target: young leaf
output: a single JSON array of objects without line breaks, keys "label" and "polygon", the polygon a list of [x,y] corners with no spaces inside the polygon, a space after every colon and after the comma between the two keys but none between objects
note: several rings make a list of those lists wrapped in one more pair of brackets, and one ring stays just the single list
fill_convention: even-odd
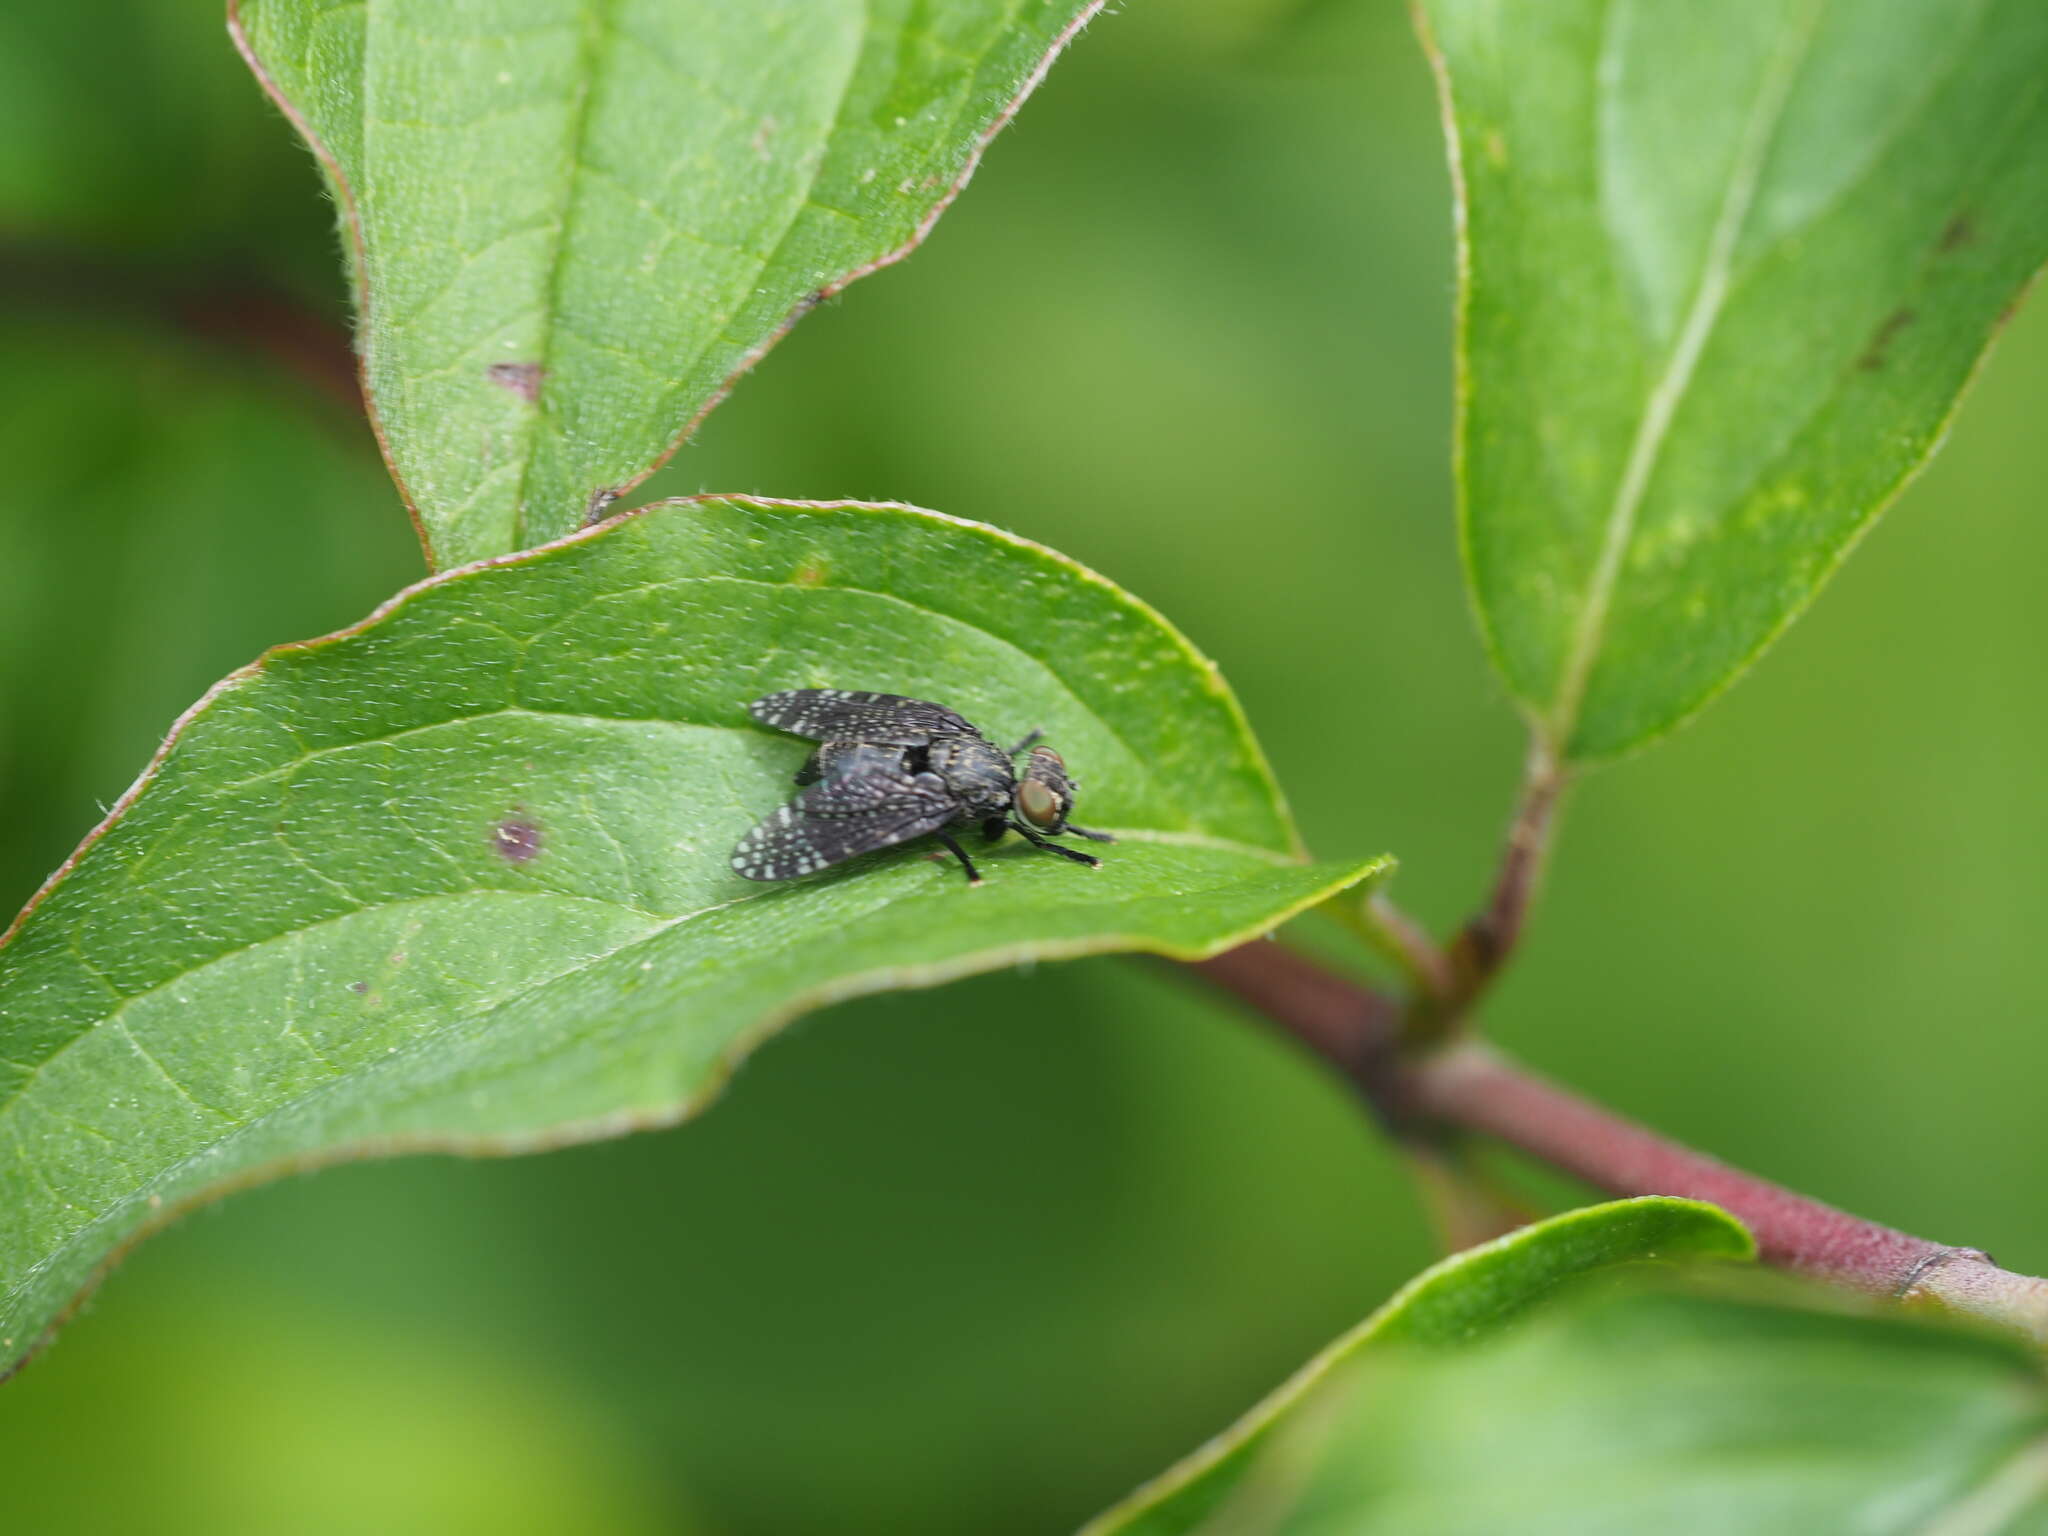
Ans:
[{"label": "young leaf", "polygon": [[1478,617],[1497,667],[1543,737],[1568,762],[1613,757],[1671,728],[1728,683],[1803,608],[1862,531],[1932,452],[1989,340],[2048,247],[2048,10],[2032,0],[1774,0],[1697,6],[1673,0],[1562,0],[1518,7],[1487,0],[1422,0],[1441,75],[1462,203],[1459,442],[1462,543]]},{"label": "young leaf", "polygon": [[1565,1213],[1446,1259],[1417,1277],[1356,1328],[1341,1336],[1229,1430],[1089,1525],[1083,1536],[1168,1536],[1209,1528],[1204,1522],[1220,1510],[1235,1508],[1241,1486],[1258,1481],[1297,1417],[1319,1418],[1322,1403],[1343,1386],[1360,1357],[1402,1343],[1437,1349],[1465,1346],[1487,1337],[1567,1283],[1613,1265],[1710,1260],[1745,1261],[1755,1257],[1754,1243],[1742,1225],[1713,1206],[1680,1198],[1648,1197],[1618,1201]]},{"label": "young leaf", "polygon": [[[355,630],[275,651],[201,700],[111,818],[24,915],[0,956],[0,1360],[19,1358],[107,1256],[162,1211],[281,1166],[420,1147],[515,1151],[676,1121],[703,1106],[750,1048],[797,1012],[855,993],[929,984],[1013,962],[1126,949],[1202,957],[1265,931],[1379,866],[1305,863],[1260,753],[1216,671],[1156,614],[1101,578],[1027,541],[906,507],[709,500],[664,504],[530,553],[463,569],[415,586]],[[1081,782],[1079,814],[1120,838],[1092,871],[1018,845],[983,851],[984,885],[970,889],[951,860],[899,848],[797,883],[751,884],[727,865],[739,836],[786,797],[809,744],[753,725],[744,706],[760,694],[799,685],[869,688],[940,700],[1006,742],[1043,727]]]},{"label": "young leaf", "polygon": [[2019,1343],[1911,1318],[1820,1311],[1748,1295],[1746,1285],[1721,1296],[1642,1288],[1569,1303],[1467,1353],[1391,1351],[1330,1377],[1310,1411],[1291,1414],[1250,1474],[1204,1519],[1144,1528],[1234,1536],[1449,1536],[1500,1530],[1535,1536],[1658,1531],[1676,1536],[1809,1536],[1820,1531],[1909,1536],[2037,1530],[2048,1515],[2048,1395],[2037,1364]]},{"label": "young leaf", "polygon": [[1100,1],[749,0],[741,6],[653,0],[481,0],[455,8],[432,0],[236,0],[230,25],[249,63],[316,151],[340,204],[356,282],[363,374],[374,421],[433,564],[451,565],[531,546],[580,527],[594,508],[643,479],[778,336],[820,300],[914,248],[971,173],[982,149]]}]

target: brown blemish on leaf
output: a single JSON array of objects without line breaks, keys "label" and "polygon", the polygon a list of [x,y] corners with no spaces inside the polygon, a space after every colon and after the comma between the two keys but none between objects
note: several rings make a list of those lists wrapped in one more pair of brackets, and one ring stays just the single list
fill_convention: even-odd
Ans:
[{"label": "brown blemish on leaf", "polygon": [[828,574],[828,568],[821,558],[811,557],[796,569],[789,579],[793,585],[806,588],[813,588],[823,584]]},{"label": "brown blemish on leaf", "polygon": [[516,865],[523,865],[532,861],[541,852],[542,836],[540,828],[532,822],[523,819],[511,818],[496,824],[492,832],[492,844],[495,851],[507,861]]},{"label": "brown blemish on leaf", "polygon": [[544,373],[541,365],[533,363],[501,363],[491,364],[486,371],[487,377],[493,382],[519,395],[529,402],[537,402]]},{"label": "brown blemish on leaf", "polygon": [[582,526],[587,528],[603,520],[610,506],[619,499],[621,493],[616,489],[600,487],[592,492],[584,516]]},{"label": "brown blemish on leaf", "polygon": [[771,158],[770,141],[779,129],[779,121],[774,115],[765,115],[761,119],[750,141],[751,148],[758,159],[766,161]]},{"label": "brown blemish on leaf", "polygon": [[1940,252],[1949,253],[1974,243],[1977,237],[1976,225],[1968,213],[1960,213],[1951,220],[1942,233],[1938,246]]},{"label": "brown blemish on leaf", "polygon": [[1884,365],[1890,345],[1900,332],[1917,317],[1912,309],[1903,307],[1890,314],[1880,326],[1856,364],[1862,371],[1876,371]]},{"label": "brown blemish on leaf", "polygon": [[369,983],[363,980],[358,980],[349,983],[349,990],[355,994],[362,995],[368,991]]},{"label": "brown blemish on leaf", "polygon": [[1483,149],[1488,160],[1497,168],[1505,167],[1508,159],[1507,150],[1503,136],[1498,129],[1491,129],[1486,134],[1483,141]]}]

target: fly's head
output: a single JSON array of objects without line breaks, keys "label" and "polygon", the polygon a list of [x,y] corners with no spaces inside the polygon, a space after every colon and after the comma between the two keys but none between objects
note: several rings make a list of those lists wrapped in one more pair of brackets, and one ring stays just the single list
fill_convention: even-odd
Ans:
[{"label": "fly's head", "polygon": [[1075,800],[1076,784],[1069,778],[1062,758],[1049,747],[1037,746],[1032,749],[1028,762],[1013,792],[1014,810],[1020,820],[1042,834],[1056,835],[1066,831]]}]

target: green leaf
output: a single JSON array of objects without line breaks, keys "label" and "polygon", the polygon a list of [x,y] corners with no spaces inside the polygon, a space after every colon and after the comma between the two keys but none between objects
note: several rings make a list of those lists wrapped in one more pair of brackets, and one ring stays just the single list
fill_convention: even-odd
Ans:
[{"label": "green leaf", "polygon": [[1808,602],[1860,534],[1934,450],[1991,336],[2048,250],[2048,10],[2032,0],[1766,0],[1703,6],[1672,0],[1423,0],[1445,90],[1462,200],[1460,453],[1461,531],[1470,586],[1493,660],[1546,742],[1568,762],[1614,757],[1673,727],[1730,682]]},{"label": "green leaf", "polygon": [[253,68],[314,147],[340,202],[357,287],[364,380],[387,455],[434,563],[447,566],[530,546],[578,528],[594,508],[650,474],[746,367],[816,302],[914,248],[971,173],[983,147],[1100,0],[752,0],[737,6],[657,0],[343,0],[239,0],[230,23]]},{"label": "green leaf", "polygon": [[1329,1377],[1313,1401],[1277,1429],[1259,1462],[1206,1521],[1148,1528],[1248,1536],[1461,1536],[1505,1530],[1529,1536],[1654,1532],[1683,1536],[1795,1536],[1851,1531],[1876,1536],[1987,1536],[2048,1512],[2048,1397],[2037,1363],[2018,1343],[1896,1314],[1866,1315],[1775,1304],[1742,1285],[1690,1295],[1655,1287],[1574,1300],[1468,1352],[1388,1351]]},{"label": "green leaf", "polygon": [[1413,1280],[1364,1322],[1331,1344],[1277,1391],[1207,1446],[1090,1524],[1087,1536],[1168,1536],[1200,1529],[1220,1511],[1237,1509],[1242,1488],[1265,1482],[1270,1461],[1287,1453],[1297,1418],[1320,1419],[1326,1399],[1343,1390],[1362,1355],[1379,1359],[1386,1345],[1459,1348],[1489,1336],[1567,1283],[1618,1264],[1753,1259],[1756,1247],[1744,1226],[1715,1207],[1685,1199],[1645,1196],[1568,1212],[1444,1260]]},{"label": "green leaf", "polygon": [[[1218,673],[1152,610],[1059,555],[993,530],[902,507],[711,500],[662,504],[582,536],[423,582],[354,630],[274,651],[195,706],[131,794],[0,948],[0,1348],[17,1358],[112,1251],[164,1210],[286,1165],[422,1147],[515,1151],[676,1121],[704,1105],[751,1047],[798,1012],[852,994],[926,984],[1015,962],[1127,949],[1196,958],[1246,940],[1380,867],[1307,864],[1258,750]],[[804,882],[760,886],[732,875],[727,856],[743,831],[785,797],[808,744],[751,725],[747,700],[789,686],[869,687],[941,699],[1005,740],[1043,726],[1080,779],[1085,816],[1121,838],[1094,872],[1016,845],[984,856],[985,885],[969,890],[952,862],[896,849]]]}]

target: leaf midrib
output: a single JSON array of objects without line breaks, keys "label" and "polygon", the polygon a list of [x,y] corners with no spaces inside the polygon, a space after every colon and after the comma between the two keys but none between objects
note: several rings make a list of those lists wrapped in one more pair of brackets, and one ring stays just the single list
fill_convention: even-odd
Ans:
[{"label": "leaf midrib", "polygon": [[[512,702],[490,710],[451,715],[447,719],[306,750],[291,760],[247,778],[222,785],[222,789],[238,788],[290,773],[314,758],[401,739],[410,735],[504,715],[582,720],[598,723],[669,725],[686,729],[734,730],[742,728],[664,716],[627,717],[548,709]],[[816,594],[844,593],[904,607],[928,619],[957,625],[983,637],[1051,679],[1062,693],[1135,763],[1149,770],[1154,754],[1137,749],[1125,734],[1103,711],[1077,693],[1066,676],[1008,636],[898,594],[845,584],[827,584],[803,590]],[[524,642],[565,624],[596,604],[692,584],[726,584],[785,590],[789,584],[733,575],[696,573],[611,589],[555,618]],[[1248,770],[1260,790],[1277,799],[1275,790],[1249,758],[1237,765],[1237,771]],[[524,649],[513,671],[516,678],[528,657]]]},{"label": "leaf midrib", "polygon": [[[584,86],[570,127],[562,216],[550,254],[541,319],[542,330],[535,361],[540,369],[541,389],[522,431],[522,453],[513,507],[513,549],[529,548],[531,516],[527,502],[544,421],[542,404],[552,370],[554,338],[562,312],[562,280],[567,263],[573,214],[581,196],[581,182],[596,169],[585,162],[592,102],[598,88],[598,58],[617,34],[610,10],[613,0],[589,0],[578,66],[584,73]],[[846,66],[838,78],[831,120],[801,194],[790,199],[781,230],[753,267],[753,276],[739,292],[759,292],[759,280],[786,247],[806,207],[816,204],[816,195],[874,27],[871,5],[865,0],[858,43],[848,50]],[[727,337],[710,333],[677,372],[677,382],[684,382]],[[617,496],[651,471],[644,465],[619,486],[591,486],[592,497],[608,490]],[[696,421],[689,417],[677,428],[675,437],[655,458],[656,465],[668,456]]]},{"label": "leaf midrib", "polygon": [[[597,725],[652,725],[684,730],[738,731],[746,728],[666,717],[626,717],[548,710],[512,703],[492,709],[448,718],[308,750],[264,772],[217,786],[201,786],[201,792],[214,794],[245,788],[275,777],[288,776],[316,757],[384,744],[414,734],[465,726],[474,722],[509,715],[575,720]],[[950,614],[895,594],[847,585],[834,585],[816,590],[852,593],[901,605],[931,619],[959,624],[1009,651],[1054,679],[1068,698],[1132,759],[1141,764],[1148,762],[1102,712],[1074,692],[1067,678],[1009,638]],[[1299,862],[1299,850],[1275,849],[1221,837],[1195,828],[1108,828],[1134,841],[1180,842],[1222,850],[1255,853],[1260,859],[1278,863]],[[33,1063],[18,1063],[28,1074],[0,1104],[0,1116],[25,1091],[48,1061],[91,1033],[130,999],[171,986],[200,967],[190,967],[137,993],[124,995],[108,1013],[87,1022],[53,1051]],[[547,628],[560,627],[588,607],[630,593],[658,590],[690,582],[710,581],[778,588],[783,584],[747,577],[698,573],[611,590],[552,620]],[[1277,802],[1277,792],[1255,759],[1246,763],[1257,786]],[[344,916],[381,909],[391,903],[355,903]],[[208,957],[207,965],[254,947],[246,944]],[[147,776],[156,780],[168,758],[160,757]],[[522,638],[520,660],[513,674],[524,664],[527,636]],[[1275,807],[1276,813],[1285,821],[1285,811]],[[281,933],[256,942],[285,937]],[[30,910],[41,905],[40,895]],[[173,740],[183,735],[182,725]]]},{"label": "leaf midrib", "polygon": [[[678,913],[657,916],[603,897],[560,892],[472,886],[464,889],[355,905],[346,911],[304,923],[222,951],[134,993],[127,993],[38,1061],[22,1064],[27,1074],[0,1103],[0,1122],[9,1122],[48,1064],[101,1029],[120,1022],[130,1005],[161,994],[203,971],[269,944],[297,938],[318,929],[363,916],[405,907],[464,900],[477,895],[573,903],[586,902],[652,919],[647,927],[619,944],[583,958],[545,976],[532,979],[501,996],[484,999],[455,1015],[460,1019],[503,1006],[530,991],[602,963],[617,954],[700,918],[773,893],[769,887]],[[1201,848],[1259,860],[1275,867],[1292,867],[1301,861],[1288,854],[1202,833],[1145,828],[1108,828],[1120,842]],[[238,1128],[244,1123],[217,1109]]]},{"label": "leaf midrib", "polygon": [[1604,641],[1615,590],[1646,494],[1671,426],[1730,289],[1736,248],[1750,212],[1766,160],[1796,78],[1829,0],[1808,0],[1803,15],[1786,33],[1759,87],[1734,160],[1690,304],[1665,365],[1647,397],[1604,526],[1601,547],[1587,585],[1548,719],[1542,723],[1551,751],[1561,755],[1568,746]]},{"label": "leaf midrib", "polygon": [[608,0],[587,0],[580,15],[581,33],[578,49],[579,91],[568,127],[561,216],[552,243],[542,288],[544,293],[534,365],[538,370],[534,398],[524,415],[520,469],[512,509],[512,547],[518,549],[527,547],[527,496],[543,421],[544,401],[553,357],[554,334],[561,303],[561,286],[572,220],[577,205],[593,100],[597,90],[597,63],[613,34]]},{"label": "leaf midrib", "polygon": [[[131,1005],[151,999],[206,970],[268,945],[292,939],[372,913],[465,900],[480,895],[574,903],[584,902],[645,916],[626,904],[599,897],[544,890],[526,890],[471,886],[461,889],[373,902],[359,902],[345,911],[307,921],[224,949],[134,992],[122,993],[111,1005],[37,1061],[17,1063],[27,1074],[0,1102],[0,1120],[4,1120],[34,1085],[44,1068],[98,1030],[120,1023]],[[732,901],[659,918],[632,941],[718,908],[765,893],[747,892]]]}]

